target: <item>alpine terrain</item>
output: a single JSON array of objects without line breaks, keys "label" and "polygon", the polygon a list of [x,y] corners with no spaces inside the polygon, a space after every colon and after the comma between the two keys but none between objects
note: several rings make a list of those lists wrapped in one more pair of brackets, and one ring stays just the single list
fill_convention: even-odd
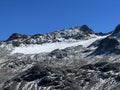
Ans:
[{"label": "alpine terrain", "polygon": [[120,25],[119,25],[112,31],[108,33],[96,33],[86,25],[81,26],[73,27],[72,28],[60,30],[45,34],[25,35],[20,34],[16,33],[12,34],[8,39],[4,41],[0,41],[0,90],[120,90]]}]

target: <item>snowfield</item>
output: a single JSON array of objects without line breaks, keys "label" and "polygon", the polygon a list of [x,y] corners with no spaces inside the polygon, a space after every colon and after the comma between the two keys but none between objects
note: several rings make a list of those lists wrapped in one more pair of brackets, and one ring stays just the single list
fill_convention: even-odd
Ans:
[{"label": "snowfield", "polygon": [[35,54],[47,52],[50,52],[56,49],[64,49],[68,47],[76,46],[81,45],[84,47],[87,47],[94,42],[99,39],[101,39],[106,37],[108,36],[97,36],[94,38],[92,38],[88,40],[81,40],[74,42],[59,42],[51,43],[47,43],[40,45],[29,45],[25,46],[15,47],[13,51],[10,53],[14,54],[16,53],[31,54]]}]

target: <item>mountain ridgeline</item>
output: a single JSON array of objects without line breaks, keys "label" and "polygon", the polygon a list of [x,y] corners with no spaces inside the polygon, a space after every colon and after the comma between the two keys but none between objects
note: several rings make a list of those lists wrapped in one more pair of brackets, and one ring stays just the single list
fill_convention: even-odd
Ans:
[{"label": "mountain ridgeline", "polygon": [[19,46],[21,44],[40,44],[47,43],[60,42],[64,40],[75,39],[75,40],[88,39],[91,37],[90,35],[94,34],[93,30],[92,30],[86,25],[85,25],[81,26],[82,27],[78,26],[73,28],[70,28],[65,30],[61,30],[46,34],[42,34],[28,35],[24,35],[16,33],[12,34],[6,41],[9,45],[11,43],[15,46]]},{"label": "mountain ridgeline", "polygon": [[108,33],[96,33],[86,25],[82,25],[84,26],[79,26],[67,29],[57,31],[45,34],[25,35],[20,34],[16,33],[12,34],[6,41],[1,41],[0,48],[0,90],[120,90],[120,25],[119,25],[112,31]]}]

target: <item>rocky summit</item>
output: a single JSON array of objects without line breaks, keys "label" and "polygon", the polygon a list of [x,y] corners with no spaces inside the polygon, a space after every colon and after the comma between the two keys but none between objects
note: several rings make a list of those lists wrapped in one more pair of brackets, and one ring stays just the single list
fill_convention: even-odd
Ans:
[{"label": "rocky summit", "polygon": [[60,30],[49,33],[43,34],[28,35],[24,35],[16,33],[12,34],[7,40],[3,41],[0,42],[0,90],[120,90],[120,25],[117,26],[114,31],[113,31],[106,33],[101,33],[103,32],[97,33],[95,32],[86,25],[82,25],[84,26],[78,26],[67,29]]}]

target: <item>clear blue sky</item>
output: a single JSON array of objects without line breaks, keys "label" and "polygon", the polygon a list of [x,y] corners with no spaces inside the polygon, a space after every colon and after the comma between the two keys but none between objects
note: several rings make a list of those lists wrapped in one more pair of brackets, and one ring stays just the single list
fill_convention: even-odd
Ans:
[{"label": "clear blue sky", "polygon": [[96,32],[101,32],[99,31],[106,32],[110,31],[114,29],[116,25],[120,23],[120,0],[0,0],[0,40],[6,39],[13,33],[30,34],[42,33],[46,33],[61,29],[68,28],[75,26],[80,26],[84,24],[86,24]]}]

